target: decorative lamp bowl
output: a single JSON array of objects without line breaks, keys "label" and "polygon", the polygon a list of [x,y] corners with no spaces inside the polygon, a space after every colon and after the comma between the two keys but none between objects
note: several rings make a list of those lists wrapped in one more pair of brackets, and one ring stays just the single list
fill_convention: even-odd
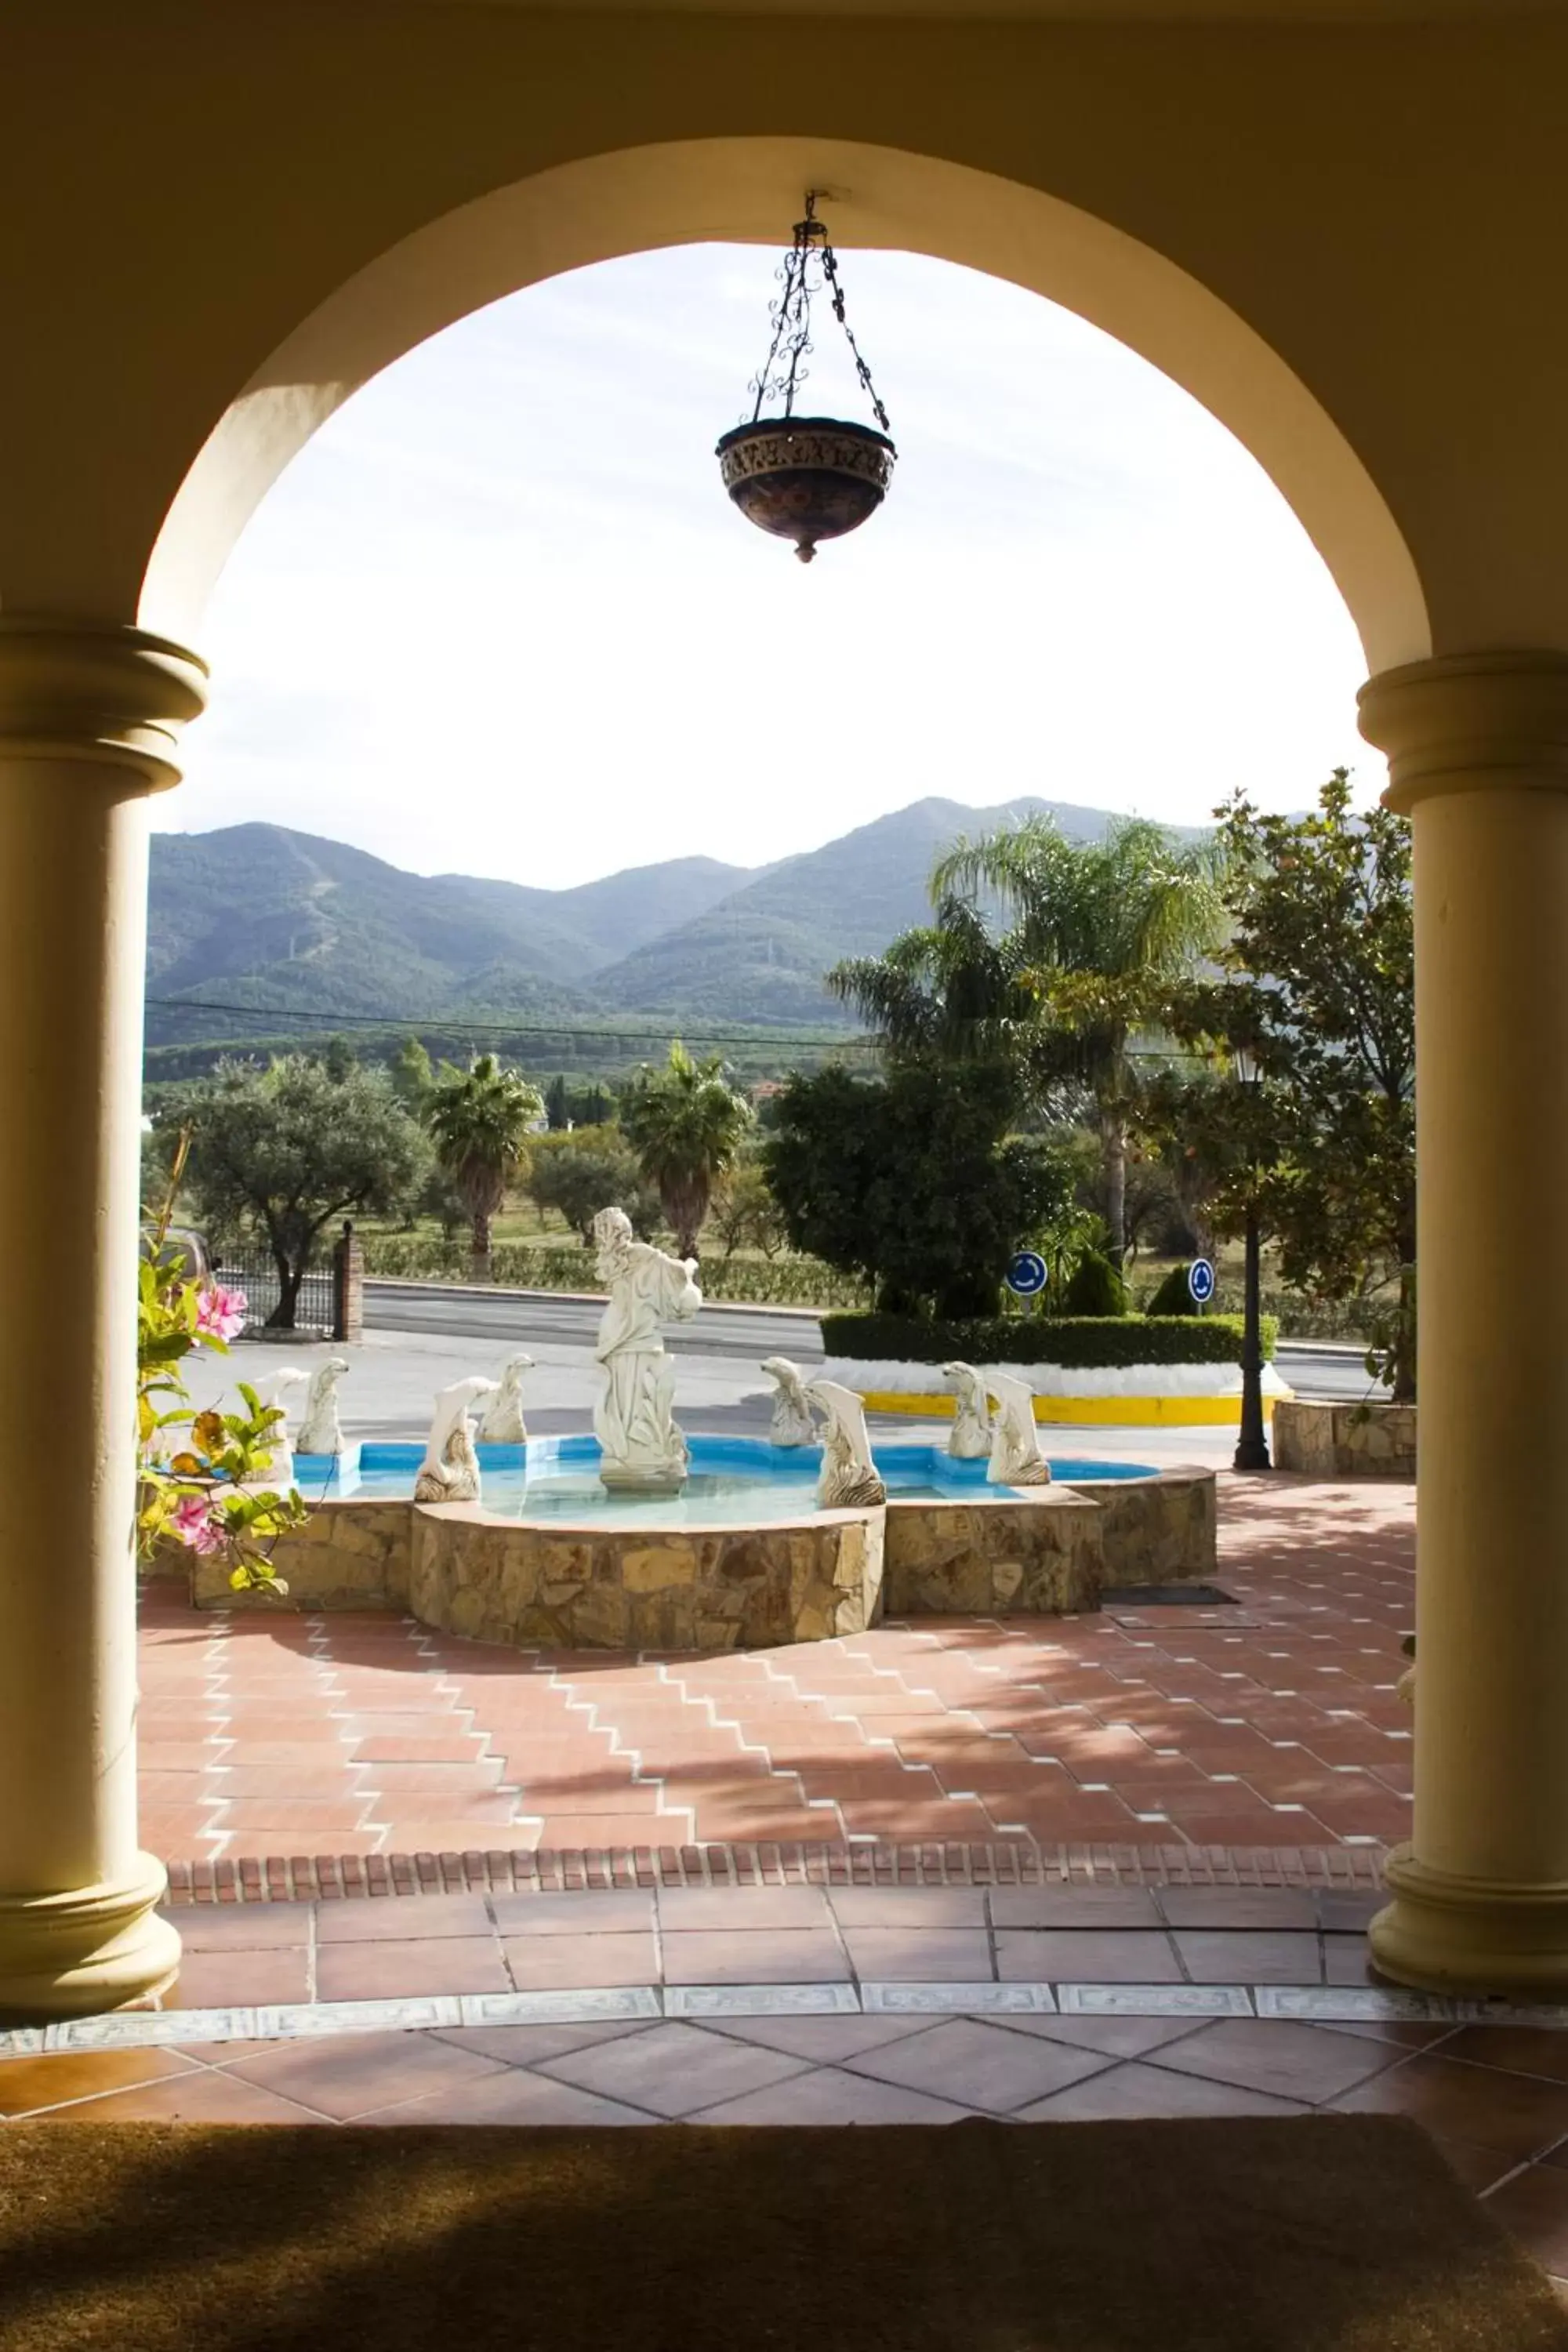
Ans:
[{"label": "decorative lamp bowl", "polygon": [[897,452],[891,440],[870,427],[834,419],[793,417],[744,424],[723,436],[716,445],[722,480],[732,501],[750,520],[771,534],[795,541],[798,560],[811,562],[818,541],[837,538],[859,527],[881,503],[890,480]]}]

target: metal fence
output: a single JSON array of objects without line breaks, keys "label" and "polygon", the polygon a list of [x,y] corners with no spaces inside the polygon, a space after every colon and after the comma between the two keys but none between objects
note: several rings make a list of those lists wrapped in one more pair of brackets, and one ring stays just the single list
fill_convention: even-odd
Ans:
[{"label": "metal fence", "polygon": [[[225,1253],[216,1270],[215,1279],[225,1287],[243,1291],[247,1300],[247,1330],[252,1330],[266,1323],[279,1300],[279,1283],[275,1266],[268,1256],[237,1253]],[[333,1332],[336,1321],[334,1274],[330,1264],[308,1268],[300,1283],[295,1308],[295,1327]]]}]

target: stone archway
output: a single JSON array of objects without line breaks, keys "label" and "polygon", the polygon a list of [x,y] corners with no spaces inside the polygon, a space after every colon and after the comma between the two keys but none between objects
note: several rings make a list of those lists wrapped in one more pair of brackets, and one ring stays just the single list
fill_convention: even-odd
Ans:
[{"label": "stone archway", "polygon": [[808,185],[833,193],[836,232],[842,245],[916,250],[1008,279],[1079,313],[1171,375],[1230,428],[1270,475],[1319,548],[1357,625],[1371,670],[1425,656],[1431,636],[1417,569],[1383,496],[1336,423],[1260,333],[1173,261],[1083,210],[1037,190],[931,157],[829,140],[707,139],[630,149],[551,169],[447,214],[393,246],[298,323],[216,421],[174,500],[147,566],[138,616],[144,628],[184,641],[198,638],[204,601],[236,540],[272,482],[321,424],[365,381],[459,318],[544,278],[636,251],[693,242],[778,243]]}]

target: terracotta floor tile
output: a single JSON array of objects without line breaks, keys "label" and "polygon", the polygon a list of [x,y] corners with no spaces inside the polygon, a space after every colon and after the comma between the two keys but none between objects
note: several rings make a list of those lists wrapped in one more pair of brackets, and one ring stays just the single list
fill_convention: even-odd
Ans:
[{"label": "terracotta floor tile", "polygon": [[1323,1937],[1324,1981],[1330,1985],[1344,1986],[1376,1985],[1384,1982],[1374,1971],[1365,1935],[1344,1935],[1333,1934]]},{"label": "terracotta floor tile", "polygon": [[855,1973],[863,1981],[934,1982],[939,1981],[989,1982],[993,1976],[990,1939],[984,1928],[910,1929],[878,1927],[845,1929],[844,1937]]},{"label": "terracotta floor tile", "polygon": [[854,2016],[731,2018],[717,2020],[707,2029],[816,2063],[838,2064],[863,2052],[877,2049],[931,2029],[930,2018],[911,2015],[877,2014]]},{"label": "terracotta floor tile", "polygon": [[652,1932],[606,1933],[578,1936],[513,1937],[503,1939],[502,1949],[518,1990],[545,1990],[653,1985],[659,1981],[658,1959]]},{"label": "terracotta floor tile", "polygon": [[1108,2062],[1099,2054],[1049,2041],[1009,2033],[1004,2027],[961,2018],[943,2022],[921,2034],[862,2054],[848,2062],[848,2069],[989,2114],[1011,2114],[1047,2094],[1092,2074]]},{"label": "terracotta floor tile", "polygon": [[1321,1981],[1321,1959],[1316,1933],[1192,1929],[1175,1929],[1172,1938],[1190,1979],[1196,1983],[1227,1984],[1279,1983],[1313,1986]]},{"label": "terracotta floor tile", "polygon": [[87,2098],[195,2071],[193,2060],[167,2049],[156,2048],[59,2053],[0,2061],[0,2116],[17,2116],[80,2098]]},{"label": "terracotta floor tile", "polygon": [[986,1922],[986,1895],[981,1888],[931,1886],[903,1888],[833,1888],[827,1899],[841,1928],[920,1929],[984,1928]]},{"label": "terracotta floor tile", "polygon": [[474,1937],[340,1944],[322,1947],[317,1958],[317,1998],[322,2000],[369,1999],[434,1993],[454,1994],[503,1991],[510,1989],[498,1944],[493,1939]]},{"label": "terracotta floor tile", "polygon": [[[693,1842],[687,1814],[664,1815],[638,1814],[551,1814],[548,1818],[548,1835],[542,1842],[552,1850],[607,1851],[613,1848],[678,1846]],[[535,1831],[525,1840],[521,1834],[521,1822],[518,1834],[509,1836],[507,1843],[540,1843]],[[519,1814],[528,1814],[527,1803],[520,1803]],[[735,1834],[728,1831],[715,1833],[721,1838]]]},{"label": "terracotta floor tile", "polygon": [[996,1932],[997,1974],[1003,1981],[1172,1983],[1181,1981],[1181,1970],[1165,1935],[1144,1930],[1086,1929],[1007,1929]]},{"label": "terracotta floor tile", "polygon": [[363,2120],[375,2126],[426,2125],[506,2125],[583,2126],[647,2125],[649,2113],[606,2099],[551,2077],[519,2068],[500,2070],[482,2079],[457,2084],[413,2101],[375,2110]]},{"label": "terracotta floor tile", "polygon": [[1117,2015],[1092,2016],[1018,2014],[994,2021],[1009,2031],[1023,2032],[1113,2058],[1137,2058],[1181,2042],[1198,2029],[1192,2018],[1148,2018]]},{"label": "terracotta floor tile", "polygon": [[830,1926],[826,1895],[810,1886],[753,1888],[662,1888],[658,1895],[658,1911],[662,1927],[669,1931],[825,1930]]},{"label": "terracotta floor tile", "polygon": [[320,1906],[317,1934],[322,1946],[391,1940],[402,1942],[490,1935],[491,1925],[484,1896],[478,1895],[430,1895],[413,1897],[349,1898]]},{"label": "terracotta floor tile", "polygon": [[159,2121],[209,2125],[318,2124],[324,2120],[319,2114],[230,2073],[194,2067],[185,2074],[39,2114],[40,2123]]},{"label": "terracotta floor tile", "polygon": [[682,2022],[667,2022],[632,2037],[545,2062],[542,2071],[559,2080],[672,2119],[764,2087],[801,2070],[803,2061],[774,2050],[709,2033]]},{"label": "terracotta floor tile", "polygon": [[1347,2112],[1410,2114],[1436,2136],[1494,2149],[1518,2162],[1537,2155],[1568,2134],[1568,2085],[1450,2061],[1441,2054],[1417,2054],[1337,2098],[1332,2104]]},{"label": "terracotta floor tile", "polygon": [[1512,2160],[1495,2150],[1484,2148],[1472,2144],[1433,2136],[1434,2144],[1463,2182],[1474,2194],[1480,2196],[1505,2178],[1514,2168]]},{"label": "terracotta floor tile", "polygon": [[510,2066],[530,2066],[567,2053],[647,2029],[644,2021],[627,2021],[595,2025],[502,2025],[487,2027],[438,2029],[438,2038]]},{"label": "terracotta floor tile", "polygon": [[346,2121],[376,2108],[437,2091],[495,2072],[498,2062],[424,2033],[374,2033],[306,2038],[275,2045],[268,2052],[236,2062],[233,2073],[336,2121]]},{"label": "terracotta floor tile", "polygon": [[1568,2033],[1542,2028],[1481,2024],[1463,2027],[1447,2038],[1443,2047],[1443,2057],[1560,2082],[1568,2082]]},{"label": "terracotta floor tile", "polygon": [[176,1906],[161,1913],[175,1927],[185,1953],[309,1948],[310,1937],[312,1906],[304,1903],[251,1904],[223,1906]]},{"label": "terracotta floor tile", "polygon": [[1102,1928],[1160,1928],[1162,1922],[1152,1893],[1136,1887],[1042,1886],[993,1889],[989,1900],[992,1921],[998,1929],[1026,1927],[1078,1929]]},{"label": "terracotta floor tile", "polygon": [[521,1937],[627,1934],[651,1931],[655,1919],[655,1904],[652,1891],[610,1891],[529,1895],[496,1895],[491,1900],[497,1925],[502,1936]]},{"label": "terracotta floor tile", "polygon": [[1159,2053],[1157,2063],[1199,2076],[1314,2104],[1327,2103],[1400,2058],[1396,2048],[1332,2033],[1312,2025],[1287,2021],[1237,2020],[1216,2021]]},{"label": "terracotta floor tile", "polygon": [[1028,2106],[1020,2112],[1021,2121],[1064,2122],[1147,2116],[1278,2115],[1311,2112],[1300,2103],[1238,2087],[1203,2080],[1134,2061],[1112,2067]]},{"label": "terracotta floor tile", "polygon": [[1506,2179],[1485,2197],[1486,2210],[1523,2244],[1525,2248],[1547,2271],[1559,2274],[1568,2273],[1568,2173],[1537,2165]]},{"label": "terracotta floor tile", "polygon": [[242,2004],[301,2001],[310,1998],[309,1954],[300,1949],[266,1949],[259,1951],[228,1948],[184,1951],[176,1979],[163,2006],[172,2009],[225,2008]]},{"label": "terracotta floor tile", "polygon": [[931,2125],[956,2122],[972,2111],[911,2089],[825,2065],[700,2112],[688,2119],[705,2124],[764,2126]]},{"label": "terracotta floor tile", "polygon": [[827,1982],[848,1979],[849,1967],[837,1938],[828,1929],[778,1929],[727,1933],[713,1931],[666,1931],[662,1937],[664,1978],[667,1984]]},{"label": "terracotta floor tile", "polygon": [[1315,1933],[1319,1924],[1314,1898],[1310,1892],[1284,1889],[1165,1888],[1158,1890],[1157,1904],[1167,1924],[1175,1928],[1200,1930],[1303,1930]]}]

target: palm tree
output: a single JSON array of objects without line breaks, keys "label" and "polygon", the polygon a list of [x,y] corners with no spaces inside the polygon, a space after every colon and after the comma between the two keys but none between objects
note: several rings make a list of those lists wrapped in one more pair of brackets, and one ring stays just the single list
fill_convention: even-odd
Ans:
[{"label": "palm tree", "polygon": [[1012,920],[1005,952],[1035,992],[1037,1012],[1029,1049],[1033,1077],[1077,1078],[1092,1096],[1100,1135],[1108,1226],[1119,1263],[1125,1245],[1125,1179],[1129,1130],[1139,1091],[1131,1041],[1162,1027],[1164,1003],[1225,933],[1220,852],[1210,840],[1180,846],[1160,825],[1140,818],[1114,821],[1099,842],[1069,843],[1048,817],[1034,818],[955,847],[935,867],[931,887],[936,904],[988,891]]},{"label": "palm tree", "polygon": [[727,1083],[719,1056],[697,1064],[677,1039],[664,1070],[656,1073],[645,1067],[622,1101],[620,1128],[637,1155],[643,1176],[658,1189],[679,1255],[694,1257],[714,1181],[733,1165],[752,1118],[750,1103]]},{"label": "palm tree", "polygon": [[490,1280],[491,1219],[503,1202],[508,1182],[519,1171],[528,1134],[544,1114],[540,1092],[516,1071],[502,1066],[492,1053],[477,1056],[466,1074],[452,1073],[429,1090],[423,1113],[439,1162],[460,1193],[471,1221],[473,1279],[484,1282]]},{"label": "palm tree", "polygon": [[1016,932],[996,939],[970,898],[949,893],[937,898],[935,923],[903,933],[881,956],[847,958],[825,976],[830,992],[858,1009],[889,1053],[904,1061],[993,1060],[1016,1066],[1037,1024],[1038,1004]]}]

